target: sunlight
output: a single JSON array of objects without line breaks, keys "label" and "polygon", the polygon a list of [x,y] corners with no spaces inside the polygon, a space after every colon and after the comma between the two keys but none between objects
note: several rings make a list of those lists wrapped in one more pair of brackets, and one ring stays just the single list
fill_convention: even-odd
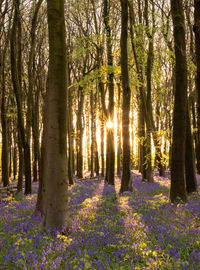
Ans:
[{"label": "sunlight", "polygon": [[110,120],[106,123],[106,127],[109,129],[113,128],[114,125],[112,121],[109,119]]}]

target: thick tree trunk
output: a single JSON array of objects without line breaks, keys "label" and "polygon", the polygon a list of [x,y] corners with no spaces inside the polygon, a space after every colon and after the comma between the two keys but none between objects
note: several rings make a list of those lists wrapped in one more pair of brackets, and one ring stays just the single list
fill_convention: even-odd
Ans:
[{"label": "thick tree trunk", "polygon": [[176,61],[175,70],[176,79],[175,96],[174,112],[173,121],[173,132],[172,153],[171,176],[170,199],[173,202],[178,199],[187,200],[186,190],[185,169],[185,156],[186,134],[186,128],[187,106],[187,68],[186,53],[185,30],[185,21],[184,16],[183,5],[182,0],[171,0],[171,7],[173,22],[174,32],[175,54],[175,63]]},{"label": "thick tree trunk", "polygon": [[197,99],[197,121],[198,133],[198,137],[196,149],[197,167],[198,174],[200,174],[200,0],[194,0],[194,9],[195,7],[194,14],[194,24],[193,28],[195,35],[195,40],[196,58],[197,72],[196,77],[196,81]]},{"label": "thick tree trunk", "polygon": [[121,40],[120,44],[121,48],[121,73],[123,94],[122,115],[122,127],[123,149],[123,166],[122,179],[120,191],[121,192],[132,190],[132,186],[130,168],[130,141],[129,122],[130,100],[131,95],[130,90],[129,82],[128,65],[127,39],[128,35],[128,1],[126,0],[121,0]]},{"label": "thick tree trunk", "polygon": [[64,11],[64,0],[47,0],[47,11],[49,35],[49,79],[47,91],[47,113],[46,117],[47,121],[47,128],[44,139],[46,144],[45,157],[43,176],[44,185],[46,190],[45,203],[45,216],[44,225],[47,230],[53,230],[57,229],[61,231],[66,230],[69,226],[68,199],[68,179],[66,147],[66,135],[67,137],[66,128],[66,88],[67,84],[66,55],[65,24]]}]

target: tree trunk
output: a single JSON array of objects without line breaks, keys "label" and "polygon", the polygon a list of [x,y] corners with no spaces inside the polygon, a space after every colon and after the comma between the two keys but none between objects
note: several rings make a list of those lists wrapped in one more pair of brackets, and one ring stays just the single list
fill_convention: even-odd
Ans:
[{"label": "tree trunk", "polygon": [[34,134],[33,143],[34,156],[33,159],[33,181],[35,182],[37,181],[38,163],[40,158],[39,155],[40,155],[39,150],[39,132],[38,128],[39,128],[38,124],[39,118],[39,106],[38,97],[39,93],[35,93],[35,105],[33,100],[34,94],[33,96],[34,90],[34,71],[35,73],[34,66],[35,51],[36,43],[36,31],[39,11],[43,0],[38,0],[38,1],[35,6],[35,3],[33,3],[33,9],[34,11],[32,21],[31,32],[30,30],[31,38],[31,44],[29,53],[28,70],[28,81],[29,85],[28,90],[27,105],[26,126],[26,131],[27,141],[30,146],[31,134],[31,127]]},{"label": "tree trunk", "polygon": [[[72,127],[72,104],[71,91],[69,88],[67,91],[67,99],[68,103],[67,112],[68,121],[67,119],[68,127],[68,149],[69,147],[68,154],[68,166],[69,184],[72,185],[73,185],[73,144]],[[68,77],[69,79],[69,74]],[[68,84],[69,86],[69,81]]]},{"label": "tree trunk", "polygon": [[46,114],[47,124],[44,140],[46,145],[46,153],[43,171],[43,179],[46,191],[45,202],[45,214],[44,225],[47,230],[53,230],[57,229],[61,231],[66,230],[69,226],[68,197],[68,179],[66,147],[66,135],[67,137],[66,128],[66,88],[67,84],[66,55],[65,24],[64,11],[64,0],[47,0],[48,31],[49,33],[49,79],[47,91],[47,116]]},{"label": "tree trunk", "polygon": [[6,107],[6,99],[5,94],[6,96],[5,90],[6,92],[5,85],[5,55],[2,55],[2,51],[0,51],[0,78],[1,98],[1,116],[2,136],[2,148],[1,159],[2,179],[3,185],[4,187],[9,185],[9,167],[8,169],[9,160],[8,153],[9,155],[8,148],[8,128],[7,124]]},{"label": "tree trunk", "polygon": [[199,156],[200,152],[198,148],[198,131],[197,127],[196,114],[196,109],[195,105],[196,105],[193,96],[191,100],[192,117],[193,131],[194,129],[193,133],[194,139],[195,148],[196,164],[197,172],[198,174],[200,170],[198,170],[198,169],[200,165],[200,163],[199,164],[198,160],[200,161],[200,157],[198,158],[198,154]]},{"label": "tree trunk", "polygon": [[41,160],[40,147],[39,138],[40,134],[39,129],[39,89],[36,89],[35,96],[33,100],[33,109],[32,122],[33,140],[33,148],[34,152],[33,163],[33,180],[35,183],[38,179],[38,171],[40,170]]},{"label": "tree trunk", "polygon": [[138,147],[138,169],[142,174],[143,181],[145,181],[146,177],[146,169],[144,165],[144,159],[146,151],[145,138],[145,128],[144,113],[141,105],[141,101],[139,101],[138,116],[138,142],[139,140]]},{"label": "tree trunk", "polygon": [[195,41],[196,59],[197,72],[196,75],[196,81],[197,99],[197,118],[198,136],[198,141],[197,139],[198,144],[196,148],[197,167],[197,171],[199,175],[200,173],[200,0],[194,0],[194,24],[193,28],[195,35]]},{"label": "tree trunk", "polygon": [[101,175],[104,176],[104,170],[105,172],[104,163],[105,163],[104,158],[104,122],[103,117],[103,113],[102,111],[101,122]]},{"label": "tree trunk", "polygon": [[[106,33],[106,39],[107,57],[108,73],[107,71],[108,88],[109,94],[108,115],[108,121],[114,123],[114,81],[113,60],[113,56],[112,49],[111,36],[110,17],[109,19],[110,12],[108,4],[108,0],[104,0],[104,21]],[[105,155],[108,159],[106,162],[106,180],[108,184],[113,185],[114,185],[115,162],[115,156],[114,135],[114,125],[113,123],[113,127],[109,128],[108,132],[107,133],[107,146],[108,146],[105,150],[109,152]]]},{"label": "tree trunk", "polygon": [[18,149],[19,155],[18,172],[18,178],[17,189],[17,193],[18,193],[22,192],[23,186],[23,175],[24,161],[23,148],[22,143],[20,135],[21,137],[21,135],[19,131],[19,128],[18,131]]},{"label": "tree trunk", "polygon": [[[18,129],[19,127],[20,137],[22,142],[24,153],[25,176],[25,194],[31,194],[32,190],[31,183],[31,167],[30,152],[30,148],[28,143],[26,140],[25,135],[24,122],[22,110],[22,104],[21,95],[22,91],[21,80],[21,63],[22,65],[21,58],[21,27],[19,9],[19,4],[20,6],[19,0],[15,0],[15,9],[14,20],[12,29],[11,34],[11,43],[10,41],[11,49],[11,70],[13,86],[14,91],[17,105]],[[18,44],[17,41],[17,33],[18,35]]]},{"label": "tree trunk", "polygon": [[[152,81],[152,70],[153,66],[154,50],[153,46],[154,38],[154,29],[153,29],[150,34],[149,23],[149,18],[148,20],[149,13],[148,0],[145,0],[145,10],[144,15],[146,23],[146,30],[149,41],[148,48],[148,52],[146,70],[147,90],[146,107],[147,105],[147,114],[152,114],[152,102],[151,98],[152,86],[151,87]],[[151,126],[148,120],[146,119],[145,118],[147,131],[146,132],[146,141],[145,139],[146,147],[146,154],[145,159],[146,173],[146,181],[148,182],[152,182],[153,180],[152,171],[152,167],[151,146]],[[152,13],[153,21],[152,19],[153,27],[155,27],[154,12],[154,7],[153,5]]]},{"label": "tree trunk", "polygon": [[121,176],[121,128],[120,126],[121,122],[120,111],[121,101],[120,103],[121,96],[121,92],[120,83],[118,83],[118,100],[117,117],[117,175],[120,176]]},{"label": "tree trunk", "polygon": [[185,168],[185,156],[186,134],[186,127],[187,105],[187,66],[186,55],[185,28],[185,23],[183,5],[182,0],[171,0],[171,7],[173,23],[174,32],[175,54],[175,73],[176,77],[175,98],[174,110],[173,121],[173,132],[172,153],[171,176],[170,199],[173,202],[179,199],[186,201],[187,199],[186,191]]},{"label": "tree trunk", "polygon": [[121,48],[121,73],[123,94],[122,115],[122,127],[123,149],[123,166],[122,179],[120,191],[121,192],[132,190],[132,186],[130,168],[130,141],[129,122],[130,100],[131,95],[130,90],[129,82],[128,65],[127,39],[128,35],[128,1],[126,0],[121,0],[121,40],[120,44]]},{"label": "tree trunk", "polygon": [[91,171],[91,177],[95,176],[94,175],[94,106],[93,108],[94,104],[94,99],[93,90],[91,90],[90,97],[91,114],[91,167],[90,165]]},{"label": "tree trunk", "polygon": [[[97,112],[95,109],[94,118],[94,147],[95,161],[94,159],[95,163],[95,172],[96,176],[99,176],[99,163],[98,148],[97,141],[96,130],[97,132],[96,125]],[[97,108],[97,93],[95,93],[94,98],[94,107]]]},{"label": "tree trunk", "polygon": [[186,143],[185,162],[186,180],[186,190],[188,193],[193,192],[197,192],[197,182],[195,169],[194,156],[193,141],[191,129],[190,118],[189,114],[189,110],[188,108],[187,114],[187,118],[186,137]]},{"label": "tree trunk", "polygon": [[79,178],[83,178],[83,126],[82,122],[83,112],[84,99],[83,88],[81,87],[79,87],[79,100],[78,104],[77,121],[77,177]]},{"label": "tree trunk", "polygon": [[16,180],[17,172],[17,151],[16,140],[16,136],[14,133],[13,151],[13,176],[14,180]]}]

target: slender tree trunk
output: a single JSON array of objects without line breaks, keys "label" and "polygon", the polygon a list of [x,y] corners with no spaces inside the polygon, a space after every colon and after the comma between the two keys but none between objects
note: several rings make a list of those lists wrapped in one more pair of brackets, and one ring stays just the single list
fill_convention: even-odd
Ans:
[{"label": "slender tree trunk", "polygon": [[121,176],[121,129],[120,125],[121,121],[120,117],[121,119],[120,111],[121,101],[120,103],[121,96],[121,92],[120,83],[118,83],[118,100],[117,117],[117,175],[120,176]]},{"label": "slender tree trunk", "polygon": [[19,155],[18,160],[19,158],[18,169],[18,178],[17,189],[17,193],[21,193],[23,188],[23,173],[24,161],[23,148],[22,143],[20,135],[21,137],[21,135],[19,131],[19,128],[18,130],[18,149]]},{"label": "slender tree trunk", "polygon": [[[107,74],[108,80],[109,102],[108,109],[109,119],[107,119],[113,123],[114,123],[114,82],[113,61],[112,47],[111,38],[111,33],[110,20],[109,15],[110,17],[110,12],[108,4],[108,0],[104,0],[104,21],[106,33],[106,37],[107,59],[108,70]],[[107,133],[107,146],[106,151],[109,151],[106,155],[108,159],[106,162],[106,180],[110,185],[114,185],[115,162],[115,156],[114,135],[114,124],[113,127],[109,128],[109,130]]]},{"label": "slender tree trunk", "polygon": [[94,106],[93,108],[94,104],[94,99],[93,90],[91,90],[90,97],[91,114],[91,167],[90,165],[91,169],[91,177],[95,176],[94,175]]},{"label": "slender tree trunk", "polygon": [[186,134],[186,127],[187,105],[187,65],[186,54],[185,31],[185,22],[183,6],[182,0],[171,0],[171,7],[173,23],[174,32],[175,52],[175,73],[176,77],[175,98],[174,110],[173,123],[173,132],[172,153],[171,176],[170,199],[173,202],[178,199],[187,200],[186,190],[185,169],[185,156]]},{"label": "slender tree trunk", "polygon": [[121,73],[123,94],[122,115],[122,125],[123,147],[123,167],[121,187],[120,192],[129,191],[127,190],[132,190],[131,176],[130,169],[130,141],[129,122],[130,102],[130,98],[131,96],[129,83],[128,64],[127,40],[128,34],[128,1],[126,0],[121,0],[121,40],[120,44],[121,48]]},{"label": "slender tree trunk", "polygon": [[1,116],[2,136],[2,148],[1,159],[2,175],[2,179],[3,185],[4,187],[9,185],[9,170],[8,166],[9,162],[8,151],[8,129],[7,125],[6,106],[6,99],[5,94],[6,96],[5,90],[6,92],[5,85],[5,56],[2,55],[2,52],[0,48],[0,78],[1,98]]},{"label": "slender tree trunk", "polygon": [[[94,146],[95,162],[95,172],[96,176],[99,176],[99,161],[98,148],[97,141],[96,130],[97,132],[96,126],[97,112],[95,109],[94,118]],[[97,108],[97,93],[95,93],[94,98],[94,107]]]},{"label": "slender tree trunk", "polygon": [[45,220],[44,225],[47,230],[66,230],[69,226],[68,199],[68,179],[66,147],[66,135],[67,137],[66,128],[66,88],[67,84],[66,55],[65,24],[64,11],[64,0],[47,0],[48,32],[49,30],[49,84],[47,90],[47,103],[48,101],[47,110],[47,130],[44,138],[46,145],[46,153],[44,166],[43,179],[46,191],[45,206]]},{"label": "slender tree trunk", "polygon": [[197,157],[200,152],[198,150],[198,133],[196,117],[196,111],[194,98],[192,96],[191,102],[192,118],[193,132],[194,141],[195,149],[195,154],[197,165],[196,163],[197,172],[198,174],[198,159]]},{"label": "slender tree trunk", "polygon": [[34,90],[34,75],[35,71],[34,64],[35,53],[36,41],[36,31],[39,12],[41,5],[43,0],[38,0],[38,1],[35,6],[35,3],[33,3],[33,9],[34,11],[32,20],[31,25],[32,23],[30,35],[31,33],[31,44],[29,53],[28,72],[28,84],[29,82],[28,91],[27,104],[26,127],[26,131],[27,141],[30,146],[31,134],[31,127],[34,134],[35,135],[33,139],[34,143],[33,144],[34,155],[33,160],[33,181],[35,182],[37,181],[38,163],[40,158],[39,157],[40,153],[39,152],[39,136],[38,123],[39,111],[38,93],[35,93],[35,105],[33,100],[34,94],[33,96]]},{"label": "slender tree trunk", "polygon": [[17,135],[13,134],[14,135],[13,150],[13,176],[14,180],[16,180],[17,172],[17,151],[16,140],[16,136]]},{"label": "slender tree trunk", "polygon": [[200,173],[200,1],[198,0],[194,0],[194,9],[195,7],[194,14],[194,24],[193,28],[195,35],[195,42],[196,58],[197,72],[196,77],[196,81],[197,99],[197,118],[198,136],[198,141],[197,139],[198,144],[196,148],[197,167],[197,171],[199,175]]},{"label": "slender tree trunk", "polygon": [[[129,9],[130,27],[130,31],[132,50],[134,55],[138,77],[138,82],[139,80],[140,84],[138,87],[138,104],[139,102],[138,109],[138,130],[139,144],[138,146],[139,160],[138,164],[139,170],[142,174],[142,177],[143,181],[146,181],[147,173],[147,168],[145,165],[146,148],[145,137],[145,117],[147,113],[146,112],[147,108],[146,107],[146,98],[144,90],[144,75],[143,77],[144,69],[144,51],[143,46],[144,40],[143,31],[140,27],[139,29],[136,33],[136,39],[137,41],[135,45],[134,41],[134,37],[133,26],[135,23],[135,18],[134,14],[133,3],[129,1]],[[139,26],[143,25],[142,24],[142,17],[141,2],[140,0],[138,1],[139,19]]]},{"label": "slender tree trunk", "polygon": [[[18,125],[20,133],[20,137],[22,142],[24,153],[25,176],[25,194],[29,194],[32,192],[31,181],[31,171],[30,148],[28,143],[26,140],[25,136],[24,121],[22,111],[22,104],[21,95],[22,91],[21,82],[21,63],[22,65],[21,58],[21,27],[19,11],[19,7],[20,3],[19,0],[14,0],[15,7],[15,11],[13,25],[11,33],[11,43],[10,41],[11,49],[11,70],[13,86],[14,91],[17,105],[17,109]],[[18,44],[17,41],[17,33],[18,35]]]},{"label": "slender tree trunk", "polygon": [[[68,166],[69,184],[72,185],[73,183],[73,145],[72,128],[72,104],[71,91],[69,88],[67,91],[67,95],[68,105],[67,112],[68,122],[67,120],[68,126],[68,149],[69,147],[68,153],[69,151],[68,158]],[[69,83],[68,84],[69,86]]]},{"label": "slender tree trunk", "polygon": [[33,148],[34,152],[33,163],[33,180],[35,183],[38,179],[38,171],[40,170],[41,160],[40,148],[39,137],[40,136],[39,129],[39,89],[37,89],[35,93],[35,97],[33,101],[33,109],[32,122],[33,140]]},{"label": "slender tree trunk", "polygon": [[[152,102],[151,98],[152,86],[151,87],[152,81],[152,70],[153,66],[154,50],[153,46],[154,38],[154,28],[150,33],[149,25],[149,21],[148,17],[149,15],[149,11],[148,0],[145,0],[145,10],[144,15],[146,23],[146,30],[149,41],[148,49],[148,53],[146,69],[147,89],[147,96],[146,100],[147,110],[147,114],[152,114]],[[146,154],[145,159],[146,173],[146,178],[147,182],[152,182],[153,180],[152,171],[152,167],[151,146],[151,126],[148,120],[146,119],[145,118],[147,131],[146,134],[146,141],[145,139],[146,147]],[[153,27],[155,27],[154,10],[154,4],[153,7],[152,13],[153,21]]]},{"label": "slender tree trunk", "polygon": [[49,78],[49,70],[48,73],[46,83],[46,91],[44,99],[43,112],[42,119],[43,125],[43,129],[41,147],[41,160],[39,170],[39,185],[37,197],[36,207],[35,211],[38,212],[39,212],[43,215],[45,214],[45,210],[46,190],[46,186],[44,180],[45,182],[45,174],[44,176],[45,171],[47,152],[47,142],[45,138],[47,138],[48,134],[48,124],[47,120],[48,112],[48,96]]},{"label": "slender tree trunk", "polygon": [[146,168],[144,165],[144,158],[146,154],[145,135],[145,126],[144,113],[141,105],[141,101],[139,102],[138,115],[138,141],[139,139],[138,148],[139,157],[138,160],[138,164],[139,162],[138,167],[140,173],[141,171],[143,180],[144,182],[146,178]]},{"label": "slender tree trunk", "polygon": [[197,182],[195,169],[194,156],[193,141],[191,129],[190,118],[189,114],[189,110],[188,108],[187,114],[187,118],[186,137],[186,143],[185,162],[186,180],[186,190],[188,193],[197,191]]},{"label": "slender tree trunk", "polygon": [[11,177],[12,173],[12,149],[13,151],[12,144],[12,135],[11,126],[11,121],[9,121],[10,123],[8,123],[10,127],[8,130],[9,130],[8,135],[8,136],[10,139],[8,141],[9,157],[9,165],[8,163],[9,167],[9,177]]},{"label": "slender tree trunk", "polygon": [[105,172],[104,163],[105,163],[104,158],[104,122],[103,117],[103,113],[102,111],[101,122],[101,175],[104,176],[104,170]]},{"label": "slender tree trunk", "polygon": [[79,178],[83,178],[83,126],[82,122],[83,112],[84,99],[83,88],[81,87],[79,87],[79,94],[80,96],[78,105],[77,122],[77,137],[78,135],[77,142],[77,177]]}]

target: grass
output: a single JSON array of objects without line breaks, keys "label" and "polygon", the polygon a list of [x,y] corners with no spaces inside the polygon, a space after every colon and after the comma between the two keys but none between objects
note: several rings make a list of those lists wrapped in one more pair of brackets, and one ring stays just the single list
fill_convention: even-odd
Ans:
[{"label": "grass", "polygon": [[199,194],[193,194],[187,204],[172,205],[168,200],[169,180],[165,178],[155,177],[155,183],[143,183],[138,179],[133,181],[134,192],[126,192],[119,196],[120,180],[116,178],[115,187],[107,185],[101,180],[82,182],[77,181],[74,185],[69,188],[69,197],[70,215],[72,219],[72,227],[68,235],[60,235],[58,231],[54,236],[42,230],[42,217],[38,214],[33,214],[36,201],[37,185],[34,184],[33,195],[26,196],[21,200],[10,199],[4,202],[0,202],[0,269],[96,269],[117,269],[121,270],[136,269],[199,269],[200,263],[200,198]]}]

